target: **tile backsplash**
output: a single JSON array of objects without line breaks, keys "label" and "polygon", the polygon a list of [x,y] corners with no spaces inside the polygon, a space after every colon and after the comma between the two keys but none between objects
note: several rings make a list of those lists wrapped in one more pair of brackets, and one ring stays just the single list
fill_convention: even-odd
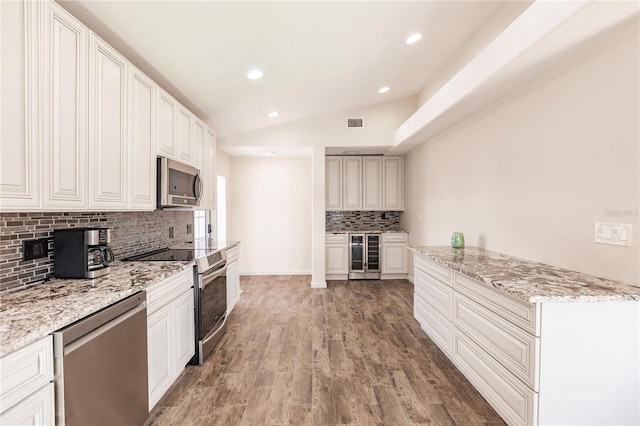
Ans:
[{"label": "tile backsplash", "polygon": [[[111,247],[117,259],[191,240],[193,235],[187,235],[187,224],[193,224],[193,213],[188,211],[168,211],[160,210],[151,212],[42,213],[0,213],[0,291],[22,286],[53,276],[53,229],[85,227],[111,228]],[[49,244],[49,256],[26,261],[22,261],[22,241],[51,237]],[[169,227],[174,227],[174,239],[169,238]]]},{"label": "tile backsplash", "polygon": [[326,232],[349,232],[372,231],[396,231],[400,230],[400,216],[401,212],[396,211],[326,211]]}]

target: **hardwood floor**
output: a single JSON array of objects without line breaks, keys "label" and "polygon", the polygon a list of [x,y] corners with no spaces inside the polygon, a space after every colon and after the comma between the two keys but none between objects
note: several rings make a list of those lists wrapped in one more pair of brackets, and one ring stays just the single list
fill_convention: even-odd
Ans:
[{"label": "hardwood floor", "polygon": [[505,424],[499,416],[429,339],[412,316],[413,286],[405,280],[371,281],[330,281],[327,289],[310,289],[308,276],[256,276],[241,278],[242,297],[229,318],[227,333],[202,367],[189,366],[151,413],[150,425],[332,425],[336,424],[385,425],[407,425],[411,424],[452,425]]}]

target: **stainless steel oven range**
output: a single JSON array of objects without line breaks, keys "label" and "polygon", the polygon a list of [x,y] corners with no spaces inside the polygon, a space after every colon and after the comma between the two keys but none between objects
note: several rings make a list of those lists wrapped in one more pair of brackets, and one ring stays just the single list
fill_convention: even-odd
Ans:
[{"label": "stainless steel oven range", "polygon": [[202,365],[226,331],[227,292],[226,273],[226,251],[222,249],[205,248],[199,249],[172,249],[166,248],[123,259],[127,261],[188,261],[195,260],[194,272],[195,340],[195,354],[189,364]]},{"label": "stainless steel oven range", "polygon": [[226,331],[227,290],[226,275],[226,250],[220,250],[209,255],[198,258],[196,262],[194,291],[195,295],[195,322],[196,352],[189,364],[201,365],[220,340]]}]

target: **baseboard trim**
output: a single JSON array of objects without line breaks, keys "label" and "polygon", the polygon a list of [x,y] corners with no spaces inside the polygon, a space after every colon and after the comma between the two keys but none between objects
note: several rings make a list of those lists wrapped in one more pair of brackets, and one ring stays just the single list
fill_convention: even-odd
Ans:
[{"label": "baseboard trim", "polygon": [[415,285],[414,277],[410,275],[408,275],[407,278],[407,280],[411,283]]},{"label": "baseboard trim", "polygon": [[309,270],[292,270],[290,271],[264,271],[254,272],[256,271],[248,272],[240,272],[240,275],[245,276],[249,276],[272,275],[312,275],[312,272]]},{"label": "baseboard trim", "polygon": [[327,288],[327,284],[326,281],[312,281],[311,284],[311,288]]}]

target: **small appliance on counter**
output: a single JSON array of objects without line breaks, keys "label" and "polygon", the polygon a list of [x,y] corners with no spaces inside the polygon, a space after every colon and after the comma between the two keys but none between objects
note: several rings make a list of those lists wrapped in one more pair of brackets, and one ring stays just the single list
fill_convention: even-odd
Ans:
[{"label": "small appliance on counter", "polygon": [[71,229],[54,230],[54,276],[60,278],[95,278],[106,275],[110,272],[109,264],[114,261],[114,255],[108,245],[110,241],[110,228],[73,228]]}]

